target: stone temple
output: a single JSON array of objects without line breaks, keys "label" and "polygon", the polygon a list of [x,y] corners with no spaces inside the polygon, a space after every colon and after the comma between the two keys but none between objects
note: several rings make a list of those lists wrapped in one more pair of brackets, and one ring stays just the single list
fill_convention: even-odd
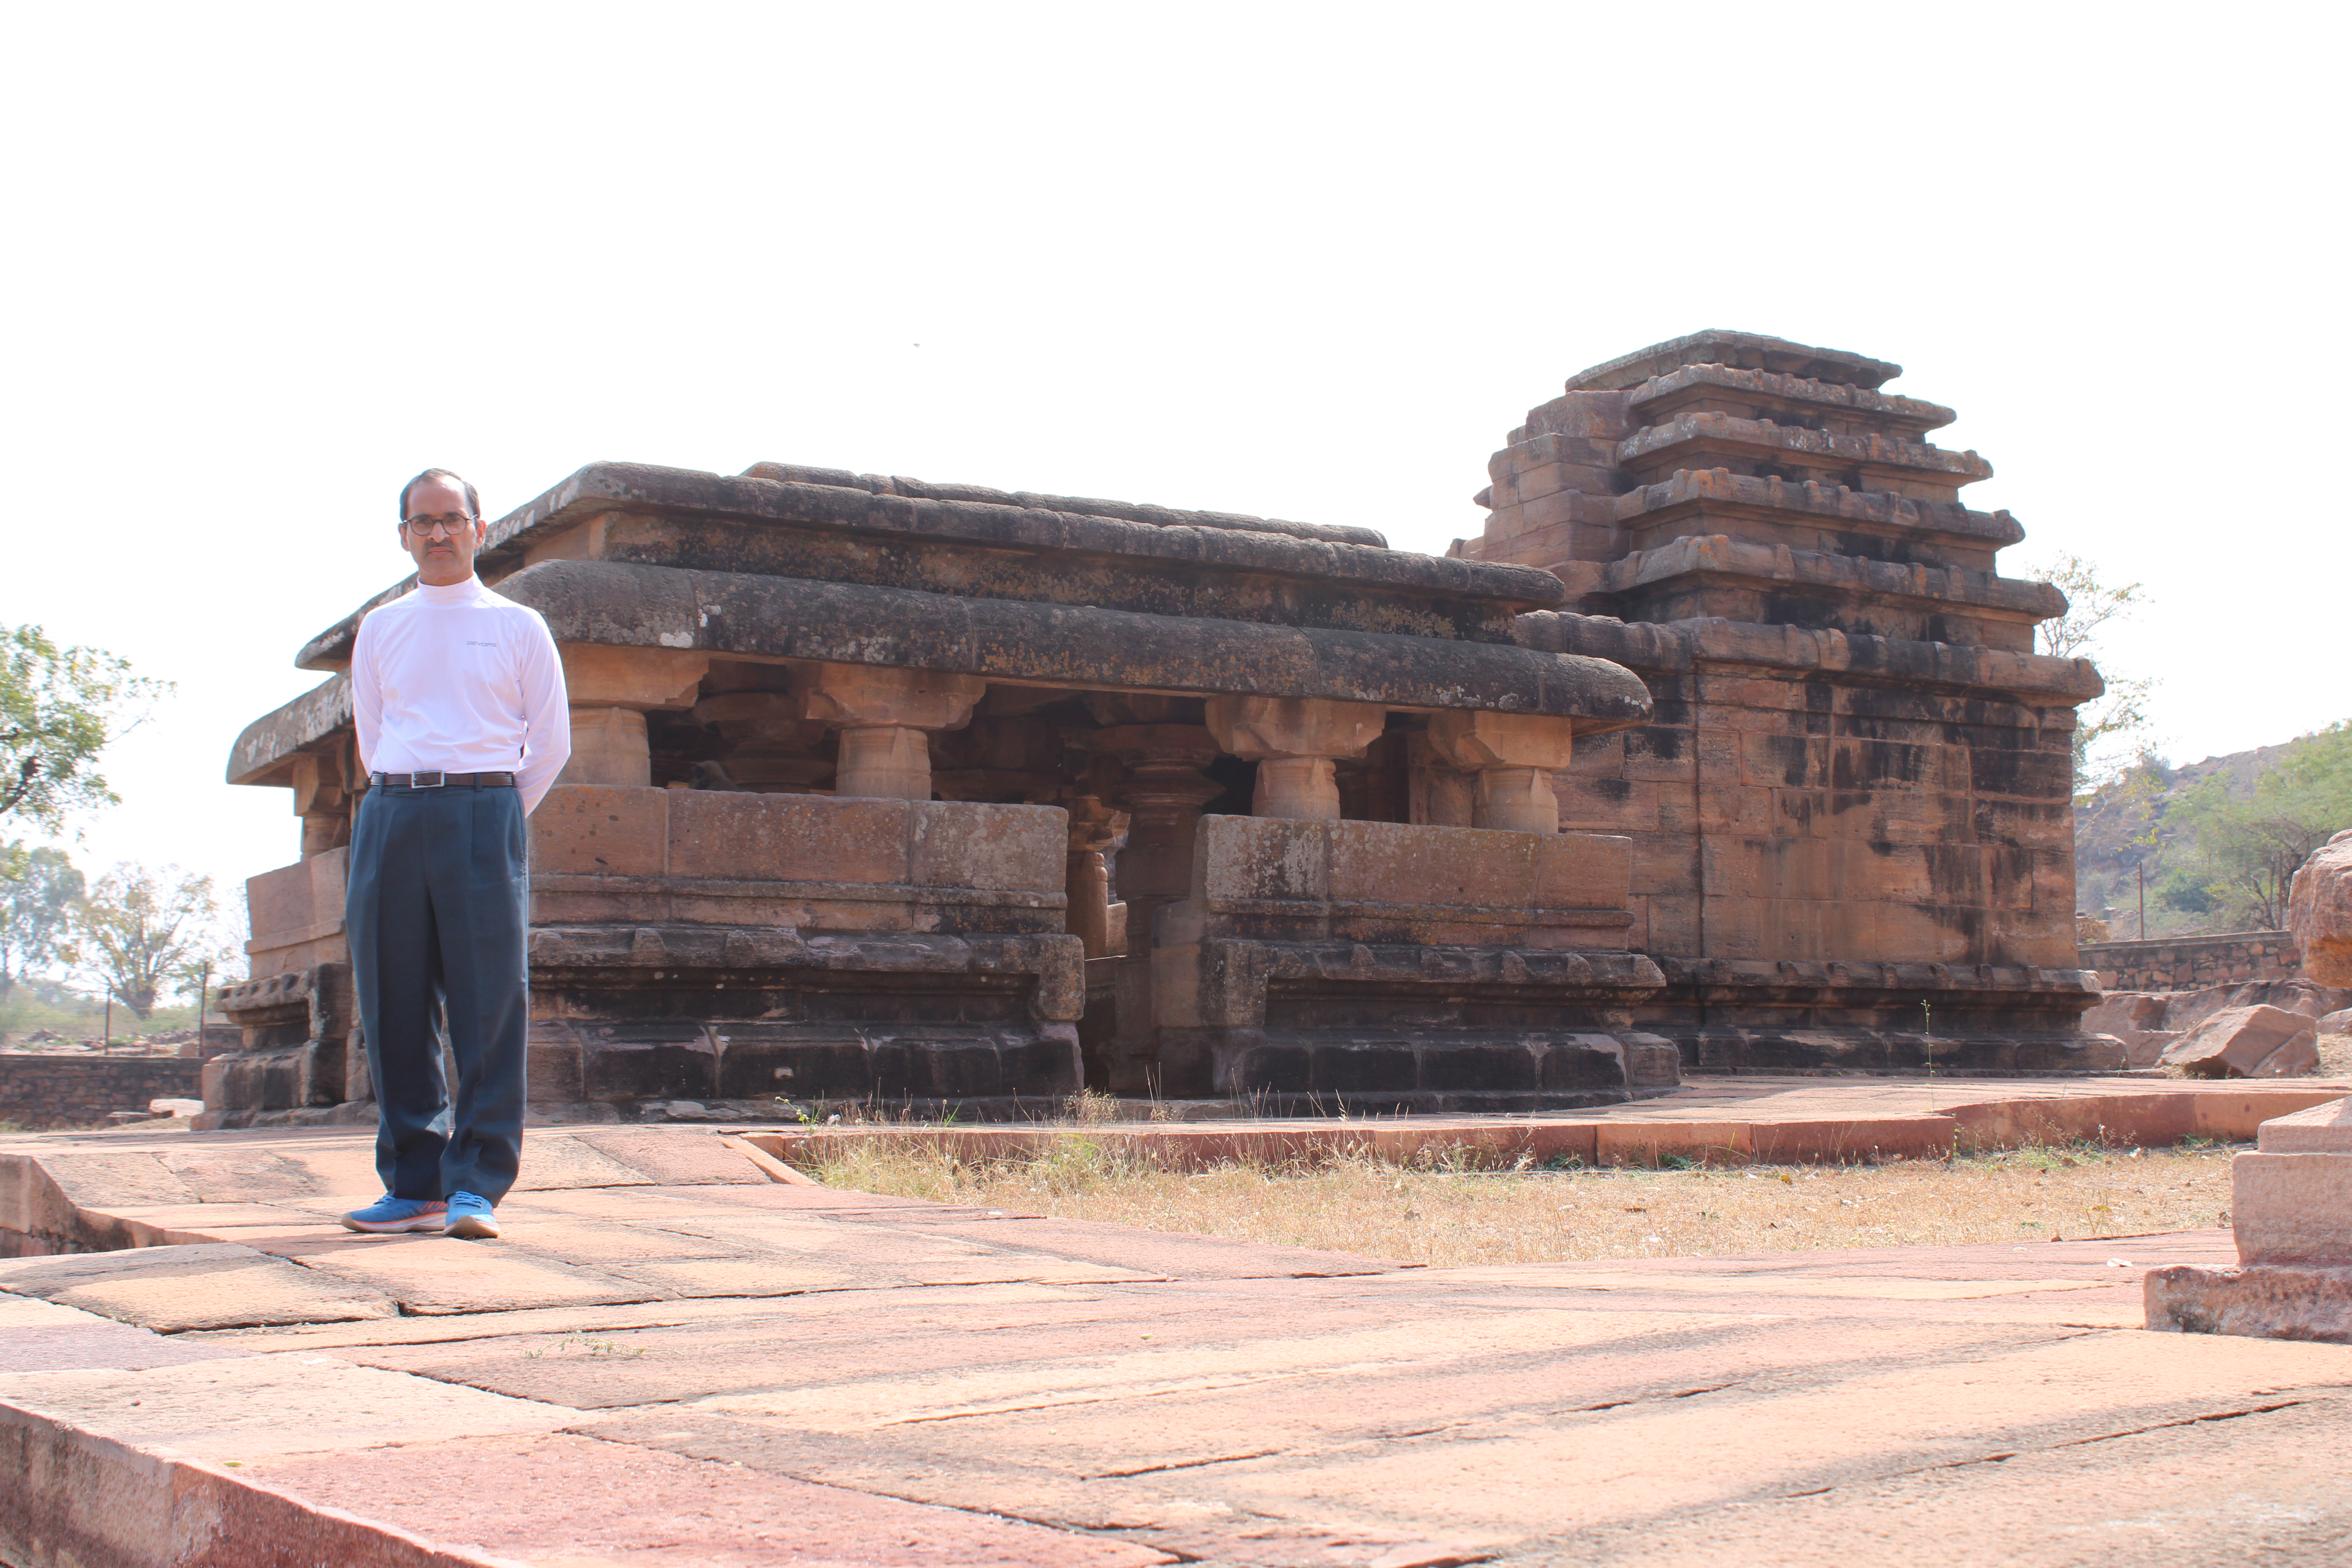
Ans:
[{"label": "stone temple", "polygon": [[[491,526],[483,580],[547,616],[571,683],[574,759],[533,819],[533,1109],[601,1118],[687,1099],[730,1115],[838,1102],[918,1115],[1030,1115],[1080,1088],[1296,1111],[1519,1110],[1607,1103],[1672,1087],[1683,1071],[1803,1068],[2074,1071],[2120,1066],[2119,1047],[2076,1026],[2098,993],[2074,952],[2070,757],[2074,706],[2101,689],[2088,663],[2032,654],[2033,625],[2063,608],[2054,590],[1993,573],[2018,525],[1956,500],[1989,466],[1924,442],[1951,411],[1876,390],[1899,366],[1747,334],[1706,331],[1581,373],[1494,458],[1486,532],[1441,558],[1392,550],[1372,531],[760,463],[738,476],[596,463]],[[206,1068],[209,1123],[373,1119],[341,924],[344,855],[359,790],[345,669],[359,620],[405,582],[312,638],[297,662],[329,678],[239,737],[229,779],[292,789],[302,858],[250,880],[252,979],[223,998],[246,1040]]]}]

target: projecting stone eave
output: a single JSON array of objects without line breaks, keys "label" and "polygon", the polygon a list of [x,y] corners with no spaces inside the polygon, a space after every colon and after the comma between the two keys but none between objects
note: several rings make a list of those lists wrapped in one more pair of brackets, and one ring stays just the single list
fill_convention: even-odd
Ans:
[{"label": "projecting stone eave", "polygon": [[353,721],[349,677],[339,673],[246,727],[233,745],[226,771],[227,784],[281,787],[292,784],[288,769],[295,756],[312,750],[351,727]]},{"label": "projecting stone eave", "polygon": [[1903,374],[1898,364],[1844,351],[1806,345],[1771,336],[1714,328],[1652,345],[1578,373],[1566,380],[1567,391],[1626,390],[1685,365],[1716,363],[1844,384],[1873,390]]},{"label": "projecting stone eave", "polygon": [[1732,474],[1727,468],[1678,470],[1667,479],[1639,486],[1613,499],[1619,524],[1633,530],[1670,517],[1678,510],[1720,504],[1763,513],[1782,513],[1898,535],[1939,536],[1999,550],[2022,542],[2026,531],[2006,510],[1982,513],[1955,502],[1913,500],[1885,491],[1855,489],[1846,486]]},{"label": "projecting stone eave", "polygon": [[1801,586],[1861,597],[1880,597],[1935,607],[1949,605],[2032,625],[2063,614],[2067,606],[2063,595],[2051,584],[1962,568],[1901,563],[1752,542],[1721,535],[1686,535],[1654,550],[1632,552],[1601,567],[1599,582],[1602,590],[1616,595],[1689,578],[1747,581],[1770,587]]},{"label": "projecting stone eave", "polygon": [[[1990,478],[1994,468],[1972,451],[1953,453],[1933,446],[1881,436],[1847,436],[1712,413],[1688,413],[1646,427],[1617,444],[1618,464],[1629,469],[1664,467],[1687,453],[1729,450],[1759,460],[1861,465],[1930,476],[1959,486]],[[1682,469],[1717,465],[1682,461]]]},{"label": "projecting stone eave", "polygon": [[1563,612],[1535,612],[1518,617],[1519,641],[1531,647],[1585,655],[1641,670],[1672,673],[1690,670],[1702,664],[1754,666],[1759,668],[1849,676],[1958,695],[2001,695],[2032,704],[2074,707],[2103,695],[2105,683],[2090,660],[1708,617],[1664,622],[1627,622],[1611,617]]},{"label": "projecting stone eave", "polygon": [[[1441,597],[1492,605],[1506,613],[1560,604],[1564,591],[1542,571],[1388,550],[1370,530],[1326,530],[1360,538],[1305,537],[1241,526],[1254,520],[1133,506],[1139,518],[1087,515],[973,500],[944,500],[875,490],[861,483],[816,483],[615,463],[589,465],[492,527],[477,569],[494,584],[524,563],[531,547],[591,517],[615,510],[867,534],[913,542],[932,541],[1036,555],[1060,552],[1118,559],[1168,570],[1260,575],[1335,584],[1361,593]],[[299,668],[329,670],[347,667],[359,622],[366,613],[413,587],[413,577],[373,598],[306,644],[296,659]],[[797,469],[762,464],[763,468],[859,480],[845,471]]]},{"label": "projecting stone eave", "polygon": [[1717,364],[1683,365],[1633,388],[1626,395],[1627,406],[1638,414],[1648,405],[1676,403],[1714,391],[1798,410],[1833,412],[1884,421],[1908,433],[1922,433],[1949,425],[1958,417],[1955,409],[1919,399],[1876,392],[1843,383]]},{"label": "projecting stone eave", "polygon": [[[1174,696],[1272,695],[1372,703],[1410,713],[1460,709],[1571,717],[1581,733],[1640,725],[1651,716],[1649,692],[1633,672],[1597,657],[1520,646],[1171,616],[1005,600],[981,600],[866,585],[583,561],[550,561],[503,578],[498,591],[542,613],[559,643],[707,653],[736,659],[864,664],[973,675],[996,682],[1075,690],[1123,690]],[[231,752],[230,783],[286,784],[285,764],[351,722],[347,678],[340,675],[246,729]]]}]

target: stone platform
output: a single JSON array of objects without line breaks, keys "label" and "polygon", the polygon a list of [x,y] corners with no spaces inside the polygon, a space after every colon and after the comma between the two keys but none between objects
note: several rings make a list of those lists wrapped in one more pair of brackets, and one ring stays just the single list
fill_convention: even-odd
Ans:
[{"label": "stone platform", "polygon": [[[331,1215],[373,1191],[367,1137],[346,1130],[51,1135],[0,1140],[0,1224],[68,1243],[145,1246],[0,1262],[0,1558],[14,1563],[1092,1564],[1794,1563],[1927,1552],[1939,1563],[2103,1563],[2159,1549],[2170,1562],[2340,1559],[2352,1537],[2352,1487],[2336,1460],[2352,1426],[2352,1353],[2336,1346],[2141,1331],[2142,1271],[2230,1260],[2226,1231],[2041,1244],[1439,1269],[824,1189],[717,1129],[595,1127],[533,1131],[503,1243],[348,1236]],[[2083,1103],[2069,1085],[2024,1085],[1967,1104]],[[1768,1090],[1693,1111],[1773,1122]],[[2189,1109],[2218,1126],[2248,1110],[2200,1086]],[[1673,1101],[1610,1111],[1610,1119],[1667,1125]]]},{"label": "stone platform", "polygon": [[[1119,1102],[1132,1119],[1088,1125],[1087,1137],[1129,1146],[1170,1165],[1201,1167],[1233,1159],[1281,1159],[1345,1152],[1398,1160],[1467,1146],[1506,1165],[1515,1160],[1592,1165],[1651,1165],[1671,1156],[1708,1163],[1851,1162],[1946,1157],[1955,1149],[1991,1149],[2081,1139],[2113,1144],[2168,1145],[2193,1138],[2253,1141],[2263,1123],[2352,1096],[2352,1079],[2199,1081],[2122,1075],[2103,1078],[1962,1079],[1713,1076],[1634,1103],[1580,1112],[1500,1116],[1431,1115],[1387,1118],[1252,1118],[1229,1115],[1230,1106],[1176,1106],[1158,1114],[1146,1101]],[[797,1163],[822,1159],[828,1144],[866,1140],[932,1142],[973,1158],[1018,1153],[1068,1133],[1066,1124],[881,1125],[745,1128],[744,1136],[774,1157]]]}]

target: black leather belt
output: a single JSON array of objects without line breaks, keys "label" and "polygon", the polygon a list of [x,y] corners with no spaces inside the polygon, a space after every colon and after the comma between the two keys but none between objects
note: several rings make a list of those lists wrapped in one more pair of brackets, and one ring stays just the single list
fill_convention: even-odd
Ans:
[{"label": "black leather belt", "polygon": [[464,786],[485,787],[514,787],[515,776],[512,773],[458,773],[436,772],[424,772],[410,773],[389,773],[378,772],[371,774],[371,788],[386,786],[424,789]]}]

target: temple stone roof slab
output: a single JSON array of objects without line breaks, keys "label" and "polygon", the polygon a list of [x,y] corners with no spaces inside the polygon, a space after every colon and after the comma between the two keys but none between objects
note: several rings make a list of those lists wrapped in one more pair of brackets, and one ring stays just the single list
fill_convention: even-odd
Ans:
[{"label": "temple stone roof slab", "polygon": [[1902,374],[1901,365],[1847,352],[1805,345],[1770,336],[1718,329],[1711,329],[1655,344],[1580,372],[1566,381],[1569,392],[1627,389],[1685,365],[1719,364],[1845,384],[1870,390]]},{"label": "temple stone roof slab", "polygon": [[[1069,595],[1085,602],[1150,613],[1348,625],[1373,630],[1405,629],[1504,642],[1511,614],[1561,604],[1564,589],[1544,571],[1386,550],[1370,530],[1328,530],[1363,538],[1324,538],[1245,529],[1244,520],[1133,506],[1134,518],[1080,514],[989,501],[878,491],[856,483],[812,483],[607,462],[591,466],[493,526],[477,567],[490,584],[544,554],[583,554],[568,531],[613,513],[719,526],[720,535],[647,534],[646,526],[601,550],[606,555],[694,566],[1020,599]],[[345,666],[360,618],[413,585],[412,578],[374,597],[306,644],[296,662],[301,668],[331,669]],[[771,469],[856,479],[827,470]]]},{"label": "temple stone roof slab", "polygon": [[[542,612],[559,642],[695,651],[741,658],[818,661],[940,670],[1014,684],[1191,695],[1274,695],[1374,703],[1404,710],[1469,709],[1572,717],[1592,731],[1642,722],[1651,710],[1647,690],[1631,672],[1597,658],[1517,646],[1145,615],[1085,607],[954,597],[888,588],[580,561],[554,561],[526,568],[499,583],[499,592]],[[290,756],[350,722],[345,679],[340,676],[247,728],[231,754],[230,782],[264,783]]]},{"label": "temple stone roof slab", "polygon": [[1010,492],[985,486],[926,481],[903,476],[857,474],[845,470],[776,462],[760,462],[744,470],[742,477],[862,489],[873,494],[971,502],[1128,521],[1157,526],[1224,529],[1384,549],[1388,541],[1379,531],[1357,526],[1321,524],[1221,512],[1174,509],[1148,504],[1028,492]]}]

